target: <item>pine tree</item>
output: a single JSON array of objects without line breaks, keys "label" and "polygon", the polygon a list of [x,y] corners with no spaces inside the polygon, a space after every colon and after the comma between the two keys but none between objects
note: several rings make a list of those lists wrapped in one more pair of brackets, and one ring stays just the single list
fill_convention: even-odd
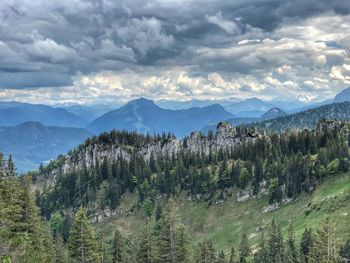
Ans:
[{"label": "pine tree", "polygon": [[125,247],[124,240],[122,235],[118,229],[115,230],[113,241],[112,244],[112,249],[113,263],[118,263],[125,262]]},{"label": "pine tree", "polygon": [[284,262],[289,263],[298,263],[300,262],[296,246],[294,232],[292,224],[289,224],[288,229],[288,236],[286,242],[285,251]]},{"label": "pine tree", "polygon": [[228,263],[235,263],[237,262],[235,249],[233,245],[230,252],[230,257]]},{"label": "pine tree", "polygon": [[283,240],[281,231],[280,227],[276,224],[275,220],[272,220],[271,227],[269,235],[268,243],[269,251],[269,262],[274,263],[280,263],[284,261],[282,261],[283,255]]},{"label": "pine tree", "polygon": [[346,263],[350,262],[350,240],[348,240],[341,248],[339,253],[340,257],[340,261],[345,263],[346,261]]},{"label": "pine tree", "polygon": [[316,233],[313,239],[312,247],[311,248],[308,262],[313,263],[320,262],[335,263],[339,261],[338,249],[337,244],[337,240],[335,236],[335,228],[331,223],[329,218],[327,217],[320,227],[316,231]]},{"label": "pine tree", "polygon": [[54,239],[53,244],[53,245],[55,252],[55,263],[69,263],[69,257],[67,248],[65,247],[63,239],[61,235],[59,234],[57,234]]},{"label": "pine tree", "polygon": [[246,234],[244,233],[241,240],[240,245],[239,252],[240,250],[239,257],[239,261],[243,263],[247,262],[247,258],[250,254],[250,249],[248,239]]},{"label": "pine tree", "polygon": [[312,246],[312,232],[311,228],[307,229],[308,228],[305,228],[300,243],[300,252],[301,258],[303,262],[307,262],[308,260],[310,250]]},{"label": "pine tree", "polygon": [[159,247],[157,243],[158,242],[156,234],[154,230],[154,222],[148,220],[145,227],[141,232],[138,243],[137,259],[138,263],[155,263],[160,261],[160,254]]},{"label": "pine tree", "polygon": [[8,161],[7,160],[6,175],[7,177],[12,178],[16,177],[16,169],[11,155],[10,154]]},{"label": "pine tree", "polygon": [[215,261],[215,263],[227,263],[225,255],[223,251],[220,251]]},{"label": "pine tree", "polygon": [[215,252],[212,242],[209,240],[204,240],[203,242],[199,243],[199,247],[197,252],[196,261],[194,262],[199,263],[214,263],[216,259]]},{"label": "pine tree", "polygon": [[173,263],[185,262],[187,261],[178,261],[188,259],[188,255],[181,253],[187,253],[186,245],[187,241],[185,239],[179,245],[179,240],[185,237],[184,232],[181,238],[181,227],[179,216],[178,208],[174,200],[170,198],[167,203],[163,211],[161,220],[160,221],[160,241],[161,257],[163,262],[169,262]]},{"label": "pine tree", "polygon": [[5,170],[4,161],[4,157],[3,153],[0,152],[0,178],[3,178],[5,175]]},{"label": "pine tree", "polygon": [[263,231],[262,230],[259,244],[259,248],[258,252],[254,255],[254,263],[269,263],[269,249],[266,240],[265,236],[265,232]]},{"label": "pine tree", "polygon": [[89,224],[85,208],[81,207],[76,213],[74,222],[71,228],[69,240],[68,244],[70,255],[72,259],[75,263],[93,263],[98,262],[97,244],[96,240],[95,233],[91,225]]},{"label": "pine tree", "polygon": [[177,232],[176,239],[177,255],[176,262],[181,263],[186,263],[190,262],[190,256],[189,239],[186,226],[182,224],[181,223],[178,227]]}]

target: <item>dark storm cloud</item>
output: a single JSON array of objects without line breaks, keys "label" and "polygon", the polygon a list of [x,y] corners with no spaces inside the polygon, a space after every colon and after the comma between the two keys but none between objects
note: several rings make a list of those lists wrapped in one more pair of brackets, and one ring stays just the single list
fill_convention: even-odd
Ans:
[{"label": "dark storm cloud", "polygon": [[[201,72],[205,75],[210,72],[221,72],[225,75],[234,72],[245,74],[265,67],[271,68],[285,64],[293,57],[299,64],[308,66],[307,57],[309,53],[298,54],[302,48],[296,49],[288,56],[271,57],[271,53],[264,49],[259,53],[255,53],[257,46],[251,45],[238,45],[239,40],[273,38],[270,33],[288,24],[326,13],[341,15],[350,14],[350,5],[343,0],[297,0],[293,1],[277,0],[202,1],[148,0],[113,1],[109,0],[67,0],[57,1],[35,0],[30,1],[14,0],[4,0],[0,4],[0,88],[49,87],[72,85],[72,77],[78,74],[89,74],[106,70],[117,71],[128,68],[143,71],[145,67],[161,68],[176,66],[189,66],[196,72]],[[265,45],[275,46],[275,39]],[[232,43],[237,43],[231,51]],[[243,85],[242,90],[247,90]]]}]

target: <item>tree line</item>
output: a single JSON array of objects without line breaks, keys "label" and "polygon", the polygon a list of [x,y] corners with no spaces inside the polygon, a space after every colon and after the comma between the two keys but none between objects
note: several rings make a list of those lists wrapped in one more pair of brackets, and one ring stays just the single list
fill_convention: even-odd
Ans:
[{"label": "tree line", "polygon": [[[37,204],[46,218],[50,218],[51,213],[63,209],[76,208],[83,206],[101,210],[108,208],[114,209],[118,206],[120,198],[125,192],[138,192],[140,203],[154,204],[155,197],[159,194],[168,196],[175,195],[181,191],[185,191],[190,195],[201,196],[202,200],[211,201],[215,193],[231,188],[251,191],[255,196],[267,190],[269,197],[269,203],[280,203],[286,198],[296,198],[300,193],[313,191],[319,181],[340,172],[346,172],[349,168],[349,133],[335,127],[316,131],[304,130],[264,136],[253,141],[243,141],[233,147],[211,148],[207,152],[201,151],[190,151],[184,146],[178,151],[159,156],[152,152],[148,161],[138,151],[145,143],[156,142],[166,143],[172,136],[166,135],[155,137],[125,132],[119,132],[105,133],[98,137],[93,138],[94,143],[123,143],[136,146],[129,149],[131,159],[126,159],[120,155],[115,159],[111,160],[106,158],[98,161],[95,166],[81,168],[69,173],[57,173],[55,185],[45,187],[42,192],[36,194]],[[32,173],[33,181],[47,174],[47,168],[43,167],[38,173]],[[182,144],[187,144],[185,138]]]}]

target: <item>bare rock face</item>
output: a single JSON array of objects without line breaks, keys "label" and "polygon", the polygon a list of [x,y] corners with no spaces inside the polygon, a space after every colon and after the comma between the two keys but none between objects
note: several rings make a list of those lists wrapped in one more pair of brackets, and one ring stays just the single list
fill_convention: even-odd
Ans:
[{"label": "bare rock face", "polygon": [[183,142],[183,147],[190,151],[197,152],[203,152],[206,154],[208,154],[212,143],[208,138],[204,137],[200,134],[197,132],[192,132],[188,138],[187,137],[186,142],[187,143]]},{"label": "bare rock face", "polygon": [[341,131],[342,134],[347,135],[349,134],[349,127],[348,123],[340,122],[342,121],[332,120],[324,120],[319,122],[318,122],[316,126],[316,131],[319,132],[325,132],[330,131],[335,129]]},{"label": "bare rock face", "polygon": [[234,127],[230,124],[226,122],[220,122],[217,127],[216,140],[216,146],[219,147],[217,148],[230,146],[235,144],[236,140],[237,132],[235,127]]}]

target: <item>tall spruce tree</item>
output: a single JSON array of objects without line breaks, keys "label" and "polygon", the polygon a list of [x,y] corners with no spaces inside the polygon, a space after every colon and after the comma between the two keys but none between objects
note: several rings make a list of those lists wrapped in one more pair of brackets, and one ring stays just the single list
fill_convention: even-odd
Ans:
[{"label": "tall spruce tree", "polygon": [[12,157],[12,155],[10,155],[8,161],[7,160],[6,172],[6,176],[11,178],[12,176],[12,178],[16,176],[16,170]]},{"label": "tall spruce tree", "polygon": [[187,262],[188,254],[188,249],[185,247],[188,246],[188,242],[185,236],[184,229],[181,229],[181,225],[179,215],[178,208],[173,198],[169,198],[169,199],[162,213],[162,216],[160,222],[160,242],[161,258],[162,262],[177,263],[183,262]]},{"label": "tall spruce tree", "polygon": [[198,249],[195,262],[198,263],[214,263],[216,259],[215,250],[211,241],[209,240],[204,240],[203,242],[199,243]]},{"label": "tall spruce tree", "polygon": [[284,262],[289,263],[299,263],[300,261],[297,249],[295,240],[294,231],[292,224],[289,224],[288,227],[288,235],[285,246],[285,251]]},{"label": "tall spruce tree", "polygon": [[243,263],[247,262],[247,258],[250,254],[250,248],[248,240],[247,235],[244,233],[241,240],[239,250],[239,259],[241,263]]},{"label": "tall spruce tree", "polygon": [[138,244],[137,259],[138,263],[155,263],[160,261],[160,253],[158,243],[157,236],[155,232],[155,225],[153,221],[149,220],[147,220],[147,222],[144,228],[139,237]]},{"label": "tall spruce tree", "polygon": [[283,240],[280,226],[274,221],[276,220],[272,220],[270,229],[268,242],[269,252],[269,262],[274,263],[279,263],[283,262]]},{"label": "tall spruce tree", "polygon": [[311,228],[305,228],[300,243],[300,251],[301,261],[304,262],[308,262],[308,259],[313,240],[312,237],[312,232]]},{"label": "tall spruce tree", "polygon": [[114,233],[114,235],[112,245],[112,249],[113,263],[119,263],[126,262],[125,248],[124,239],[121,233],[117,228]]},{"label": "tall spruce tree", "polygon": [[346,263],[350,262],[350,240],[347,240],[347,241],[343,246],[342,245],[339,253],[340,257],[340,261],[345,263],[346,261]]},{"label": "tall spruce tree", "polygon": [[71,258],[74,263],[94,263],[99,262],[99,257],[97,251],[97,243],[95,233],[87,218],[86,209],[82,207],[80,207],[75,216],[75,219],[70,231],[69,241],[68,243],[69,251]]},{"label": "tall spruce tree", "polygon": [[320,262],[335,263],[339,261],[338,246],[337,239],[335,236],[335,228],[331,222],[329,217],[327,217],[320,227],[317,229],[315,234],[313,238],[313,241],[308,260],[308,262],[313,263]]},{"label": "tall spruce tree", "polygon": [[257,253],[255,253],[253,262],[256,263],[269,263],[269,248],[266,241],[265,234],[265,232],[264,229],[261,233],[261,235],[260,239]]},{"label": "tall spruce tree", "polygon": [[231,247],[230,255],[228,263],[236,263],[237,261],[236,254],[234,246]]}]

